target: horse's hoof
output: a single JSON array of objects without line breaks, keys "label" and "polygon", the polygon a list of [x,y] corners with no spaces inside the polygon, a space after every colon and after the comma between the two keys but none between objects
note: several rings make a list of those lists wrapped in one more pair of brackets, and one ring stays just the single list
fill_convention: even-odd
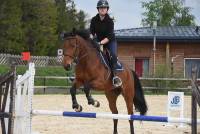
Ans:
[{"label": "horse's hoof", "polygon": [[77,112],[81,112],[83,109],[81,105],[78,105],[78,107],[73,109],[76,111]]},{"label": "horse's hoof", "polygon": [[92,99],[88,100],[88,105],[94,105],[94,101],[95,100]]},{"label": "horse's hoof", "polygon": [[93,106],[96,107],[100,107],[100,105],[99,101],[95,100]]}]

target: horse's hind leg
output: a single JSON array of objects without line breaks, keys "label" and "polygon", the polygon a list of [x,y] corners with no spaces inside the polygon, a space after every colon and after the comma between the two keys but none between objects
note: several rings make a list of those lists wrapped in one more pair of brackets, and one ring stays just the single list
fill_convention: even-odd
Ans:
[{"label": "horse's hind leg", "polygon": [[100,105],[99,101],[93,99],[93,97],[92,97],[90,92],[91,86],[87,83],[85,84],[84,85],[84,89],[83,89],[86,95],[87,101],[88,99],[88,104],[91,105],[96,106],[94,107],[99,107]]},{"label": "horse's hind leg", "polygon": [[[118,114],[118,111],[116,105],[116,101],[119,94],[114,92],[115,91],[109,91],[111,92],[107,92],[105,93],[108,101],[109,103],[109,107],[112,113],[114,114]],[[118,134],[117,128],[118,120],[119,119],[113,119],[114,127],[113,134]]]},{"label": "horse's hind leg", "polygon": [[[131,90],[126,90],[124,94],[123,95],[124,98],[126,103],[128,114],[131,115],[133,114],[133,92],[130,91],[134,89],[129,89]],[[130,128],[130,133],[133,134],[134,134],[134,129],[133,120],[129,120]]]}]

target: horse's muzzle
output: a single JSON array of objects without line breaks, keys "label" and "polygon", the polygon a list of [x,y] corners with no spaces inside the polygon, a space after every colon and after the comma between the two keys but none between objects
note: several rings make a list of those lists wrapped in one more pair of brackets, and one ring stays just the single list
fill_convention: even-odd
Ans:
[{"label": "horse's muzzle", "polygon": [[64,69],[68,71],[71,70],[71,64],[66,64],[68,65],[64,65]]}]

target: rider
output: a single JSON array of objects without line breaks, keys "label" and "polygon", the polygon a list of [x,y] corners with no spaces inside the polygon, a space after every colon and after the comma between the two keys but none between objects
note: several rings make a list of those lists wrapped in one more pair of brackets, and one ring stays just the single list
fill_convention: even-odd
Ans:
[{"label": "rider", "polygon": [[103,48],[103,47],[108,49],[109,50],[112,57],[112,71],[114,75],[113,79],[112,77],[113,84],[115,87],[119,87],[122,85],[122,81],[121,80],[116,74],[116,72],[118,69],[119,64],[117,60],[117,45],[114,32],[114,23],[113,21],[108,14],[109,6],[109,2],[108,4],[107,0],[99,0],[97,4],[97,6],[98,14],[92,18],[90,26],[91,37],[92,39],[95,37],[96,37],[101,49]]}]

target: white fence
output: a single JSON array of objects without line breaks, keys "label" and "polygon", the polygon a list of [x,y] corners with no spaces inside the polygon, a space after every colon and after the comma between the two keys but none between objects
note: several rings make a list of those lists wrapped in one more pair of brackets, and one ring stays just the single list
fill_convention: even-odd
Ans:
[{"label": "white fence", "polygon": [[[40,67],[49,66],[60,66],[62,63],[62,59],[57,57],[41,56],[31,56],[31,62],[35,63],[36,66],[42,66]],[[25,65],[27,64],[26,61],[23,61],[21,60],[22,56],[20,55],[3,54],[2,54],[0,54],[0,64],[9,65],[13,64],[11,63],[16,63],[18,65]]]},{"label": "white fence", "polygon": [[34,89],[34,81],[35,71],[35,67],[34,63],[30,63],[29,66],[29,68],[23,76],[19,76],[19,77],[16,82],[16,89],[17,87],[15,98],[15,117],[16,117],[14,121],[14,134],[30,134],[32,125],[31,124],[31,115],[30,115],[32,107],[32,93]]},{"label": "white fence", "polygon": [[[35,63],[36,68],[37,67],[54,66],[61,66],[62,64],[62,57],[57,57],[41,56],[31,56],[31,62]],[[13,62],[17,64],[18,65],[25,65],[27,64],[26,61],[23,61],[21,60],[22,56],[20,55],[3,54],[1,54],[0,52],[0,65],[2,64],[7,65],[11,65]],[[134,68],[134,65],[133,67],[132,63],[134,59],[133,56],[119,56],[119,59],[128,65],[129,65],[130,68]]]}]

